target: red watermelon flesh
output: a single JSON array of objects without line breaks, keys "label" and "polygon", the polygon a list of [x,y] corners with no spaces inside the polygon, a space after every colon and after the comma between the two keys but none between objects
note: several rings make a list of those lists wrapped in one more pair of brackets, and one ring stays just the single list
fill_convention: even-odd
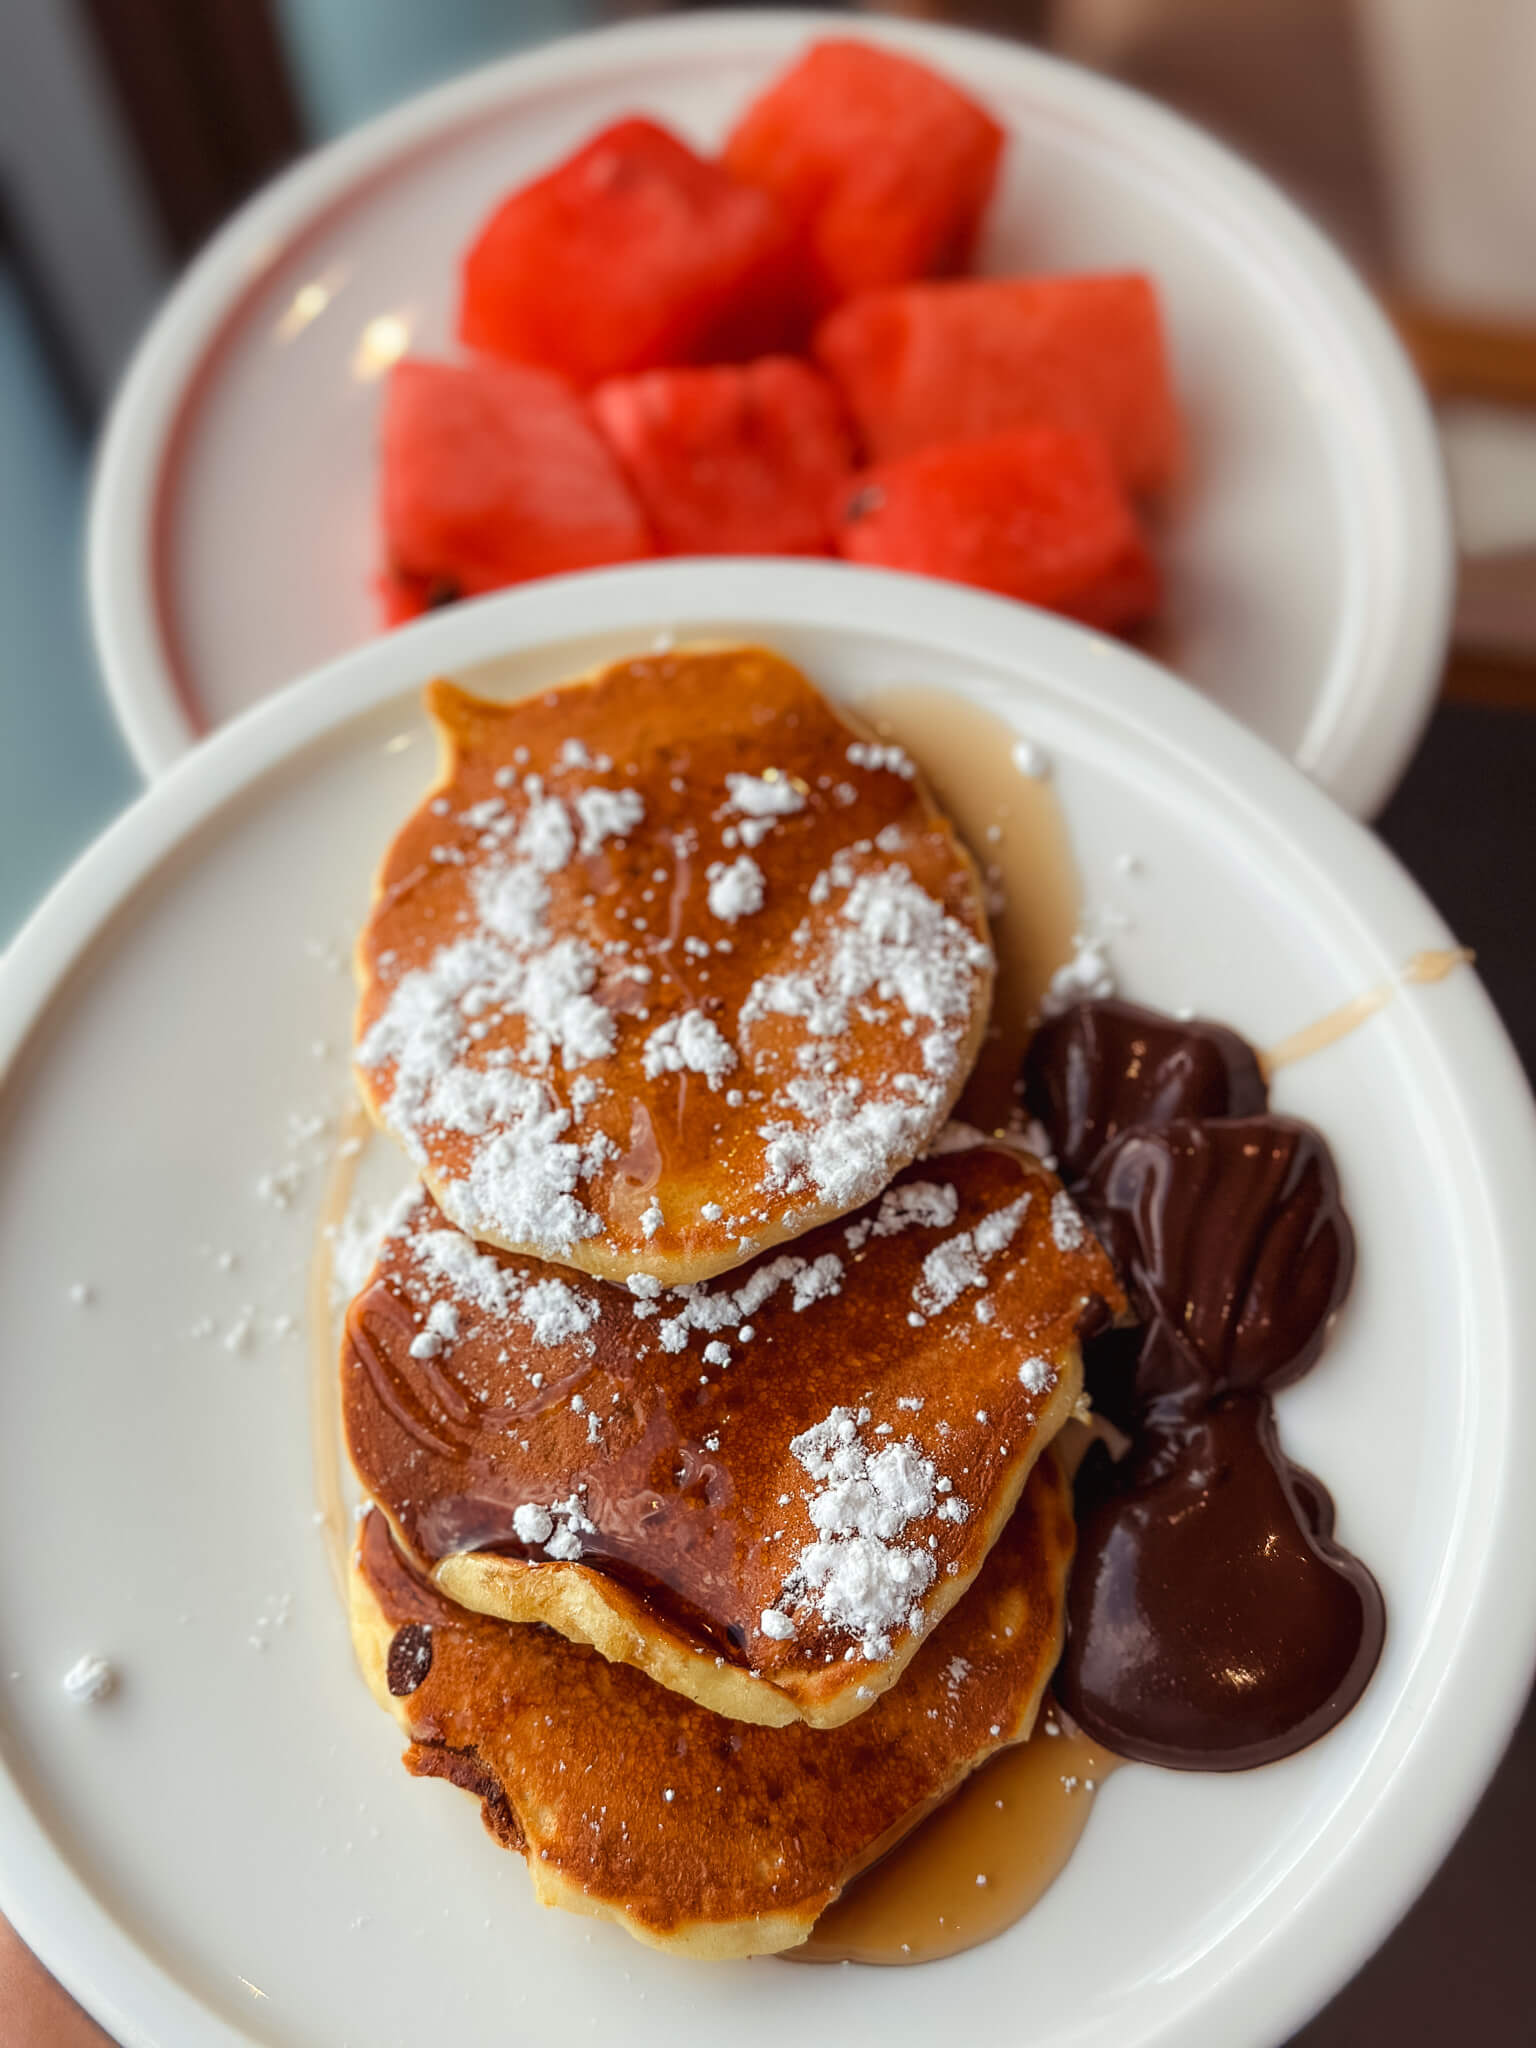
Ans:
[{"label": "red watermelon flesh", "polygon": [[381,513],[389,571],[403,593],[415,583],[425,604],[435,593],[472,595],[537,576],[644,557],[652,552],[650,534],[638,504],[580,400],[560,379],[540,370],[491,362],[456,364],[407,358],[389,374],[382,421]]},{"label": "red watermelon flesh", "polygon": [[432,608],[429,594],[434,587],[425,579],[410,576],[394,568],[386,568],[375,578],[375,589],[386,627],[392,627],[408,623]]},{"label": "red watermelon flesh", "polygon": [[797,295],[798,243],[777,200],[757,187],[739,181],[650,120],[628,119],[608,128],[551,172],[508,196],[485,224],[464,259],[460,333],[465,343],[500,356],[554,369],[584,387],[607,377],[663,365],[757,354],[802,338],[806,322]]},{"label": "red watermelon flesh", "polygon": [[836,391],[827,379],[803,361],[772,356],[743,366],[661,370],[601,384],[590,400],[599,427],[620,459],[663,550],[674,554],[825,553],[831,550],[831,517],[838,488],[853,469],[852,439]]},{"label": "red watermelon flesh", "polygon": [[723,159],[730,170],[778,195],[806,235],[813,261],[818,300],[824,307],[861,292],[961,270],[967,262],[995,177],[1005,133],[983,108],[928,67],[888,50],[851,40],[821,41],[749,107],[727,142]]},{"label": "red watermelon flesh", "polygon": [[1034,423],[1102,434],[1129,489],[1151,493],[1169,484],[1180,465],[1182,432],[1168,369],[1155,286],[1145,276],[1126,274],[989,279],[925,285],[871,295],[840,308],[817,331],[814,352],[840,385],[873,459],[883,461],[948,441],[979,438]]},{"label": "red watermelon flesh", "polygon": [[1156,566],[1103,442],[1096,437],[1047,427],[1030,427],[982,440],[944,445],[865,470],[848,487],[839,524],[839,552],[852,561],[922,573],[970,584],[1065,613],[1110,631],[1130,626],[1153,612],[1160,592]]}]

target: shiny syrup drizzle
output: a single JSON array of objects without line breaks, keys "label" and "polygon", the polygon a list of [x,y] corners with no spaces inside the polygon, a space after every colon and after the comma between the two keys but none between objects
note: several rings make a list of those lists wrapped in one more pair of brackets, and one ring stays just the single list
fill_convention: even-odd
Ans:
[{"label": "shiny syrup drizzle", "polygon": [[1323,1050],[1350,1034],[1389,1002],[1400,985],[1425,985],[1445,980],[1454,970],[1475,960],[1474,950],[1464,947],[1424,949],[1411,956],[1394,980],[1378,984],[1278,1042],[1258,1056],[1267,1075]]},{"label": "shiny syrup drizzle", "polygon": [[991,1133],[1005,1129],[1014,1106],[1019,1054],[1052,976],[1071,955],[1080,919],[1080,883],[1063,812],[1051,779],[1023,774],[1013,761],[1018,734],[1001,719],[955,696],[925,688],[892,688],[863,699],[856,709],[881,737],[899,742],[915,760],[936,801],[976,860],[987,883],[997,973],[992,1017],[982,1051],[955,1115]]},{"label": "shiny syrup drizzle", "polygon": [[307,1278],[306,1324],[310,1365],[311,1442],[318,1521],[337,1591],[346,1606],[351,1519],[344,1497],[345,1454],[336,1391],[336,1362],[340,1321],[333,1298],[336,1236],[346,1216],[356,1182],[360,1158],[373,1128],[360,1105],[352,1104],[344,1115],[322,1198]]},{"label": "shiny syrup drizzle", "polygon": [[976,1772],[937,1810],[820,1916],[808,1940],[784,1960],[811,1963],[915,1964],[943,1959],[993,1938],[1031,1910],[1066,1866],[1087,1824],[1096,1791],[1120,1760],[1069,1727],[1048,1699],[1030,1741],[1000,1754]]}]

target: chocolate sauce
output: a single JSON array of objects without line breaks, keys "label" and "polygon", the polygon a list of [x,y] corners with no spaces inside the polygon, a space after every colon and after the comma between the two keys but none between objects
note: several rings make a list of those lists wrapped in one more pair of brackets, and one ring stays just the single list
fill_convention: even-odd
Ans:
[{"label": "chocolate sauce", "polygon": [[1122,1756],[1187,1770],[1242,1769],[1288,1755],[1329,1730],[1358,1699],[1377,1662],[1383,1635],[1382,1595],[1366,1568],[1330,1540],[1331,1502],[1315,1478],[1289,1465],[1280,1449],[1269,1400],[1253,1393],[1228,1395],[1186,1420],[1148,1427],[1118,1468],[1097,1448],[1085,1462],[1078,1484],[1079,1550],[1068,1596],[1069,1641],[1057,1686],[1089,1735]]},{"label": "chocolate sauce", "polygon": [[409,1622],[397,1629],[391,1640],[387,1654],[386,1679],[389,1692],[395,1697],[409,1697],[424,1683],[432,1668],[433,1646],[431,1625],[419,1622]]},{"label": "chocolate sauce", "polygon": [[1181,1022],[1147,1008],[1111,999],[1078,1004],[1039,1026],[1022,1068],[1026,1108],[1050,1130],[1062,1177],[1070,1186],[1084,1178],[1101,1151],[1126,1129],[1191,1117],[1208,1118],[1255,1115],[1267,1107],[1267,1090],[1256,1054],[1235,1032],[1209,1022]]},{"label": "chocolate sauce", "polygon": [[1319,1357],[1330,1318],[1345,1296],[1353,1273],[1354,1245],[1327,1145],[1315,1131],[1293,1119],[1268,1116],[1186,1119],[1127,1130],[1103,1152],[1080,1190],[1080,1200],[1110,1251],[1146,1328],[1134,1386],[1140,1403],[1200,1404],[1226,1391],[1276,1389],[1299,1377]]},{"label": "chocolate sauce", "polygon": [[1119,1002],[1080,1004],[1039,1031],[1024,1065],[1025,1100],[1046,1125],[1069,1180],[1116,1261],[1142,1326],[1106,1334],[1089,1347],[1085,1365],[1094,1401],[1132,1440],[1118,1464],[1101,1444],[1086,1458],[1078,1480],[1079,1547],[1068,1599],[1068,1641],[1056,1684],[1066,1709],[1090,1737],[1123,1756],[1183,1769],[1242,1769],[1294,1753],[1336,1724],[1360,1696],[1379,1659],[1385,1627],[1381,1593],[1366,1567],[1333,1541],[1333,1503],[1321,1483],[1284,1459],[1269,1396],[1313,1365],[1353,1275],[1354,1243],[1326,1142],[1305,1124],[1265,1113],[1266,1090],[1256,1055],[1223,1026],[1183,1023]]}]

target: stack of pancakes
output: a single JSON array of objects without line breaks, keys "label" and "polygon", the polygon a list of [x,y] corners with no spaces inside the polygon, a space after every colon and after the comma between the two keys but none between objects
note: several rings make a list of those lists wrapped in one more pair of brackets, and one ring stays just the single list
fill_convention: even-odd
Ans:
[{"label": "stack of pancakes", "polygon": [[1112,1268],[1058,1183],[1027,1150],[947,1122],[988,1027],[994,965],[977,871],[906,756],[852,726],[790,665],[761,649],[662,651],[514,705],[479,701],[441,682],[428,693],[445,751],[440,782],[390,847],[359,948],[358,1078],[370,1112],[420,1174],[347,1318],[340,1373],[349,1451],[369,1499],[353,1580],[353,1630],[365,1674],[408,1734],[407,1767],[469,1788],[497,1837],[524,1852],[540,1899],[616,1919],[643,1940],[704,1956],[793,1947],[842,1888],[999,1748],[1026,1738],[1058,1652],[1073,1530],[1067,1486],[1049,1444],[1081,1400],[1080,1334],[1122,1306]]}]

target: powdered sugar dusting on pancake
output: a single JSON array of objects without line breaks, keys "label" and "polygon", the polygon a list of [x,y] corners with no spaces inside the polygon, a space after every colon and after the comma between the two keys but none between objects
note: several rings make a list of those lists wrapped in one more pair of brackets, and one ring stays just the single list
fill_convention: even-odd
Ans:
[{"label": "powdered sugar dusting on pancake", "polygon": [[669,1279],[702,1277],[869,1198],[938,1131],[975,1055],[993,967],[973,869],[896,749],[858,740],[797,672],[765,653],[747,651],[650,657],[518,706],[492,706],[436,684],[432,705],[452,743],[448,781],[398,836],[363,943],[364,990],[356,1058],[366,1098],[427,1180],[448,1218],[475,1237],[615,1277],[645,1269]]}]

